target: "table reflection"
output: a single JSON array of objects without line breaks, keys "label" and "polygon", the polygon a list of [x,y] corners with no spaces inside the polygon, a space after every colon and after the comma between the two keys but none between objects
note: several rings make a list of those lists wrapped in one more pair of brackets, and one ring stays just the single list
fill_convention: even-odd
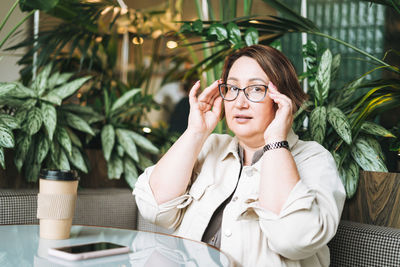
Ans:
[{"label": "table reflection", "polygon": [[[182,266],[205,266],[209,267],[218,266],[231,266],[228,257],[216,249],[206,244],[199,242],[167,235],[154,233],[112,228],[81,226],[73,226],[71,230],[71,238],[64,240],[48,240],[39,238],[39,229],[38,225],[10,225],[8,226],[0,226],[0,266],[33,266],[37,267],[56,266],[122,266],[120,267],[157,266],[175,267]],[[49,256],[47,252],[49,247],[58,247],[97,242],[103,241],[111,242],[123,245],[129,246],[131,252],[127,254],[104,257],[79,261],[68,261]]]}]

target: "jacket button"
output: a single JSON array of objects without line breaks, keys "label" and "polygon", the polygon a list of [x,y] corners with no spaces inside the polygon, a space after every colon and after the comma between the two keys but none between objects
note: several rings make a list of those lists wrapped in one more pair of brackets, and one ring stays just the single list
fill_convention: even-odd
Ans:
[{"label": "jacket button", "polygon": [[230,229],[226,229],[225,232],[225,236],[229,237],[233,234],[232,233]]},{"label": "jacket button", "polygon": [[249,169],[251,170],[247,170],[246,173],[248,177],[249,175],[249,177],[253,176],[253,170]]},{"label": "jacket button", "polygon": [[238,197],[236,196],[234,197],[233,197],[232,201],[234,202],[238,200]]}]

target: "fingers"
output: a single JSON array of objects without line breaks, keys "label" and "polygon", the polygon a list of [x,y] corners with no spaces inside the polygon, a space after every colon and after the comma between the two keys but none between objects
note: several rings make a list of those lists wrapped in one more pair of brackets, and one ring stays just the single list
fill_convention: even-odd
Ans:
[{"label": "fingers", "polygon": [[215,80],[211,85],[204,89],[204,91],[199,95],[198,100],[204,102],[209,103],[213,101],[219,94],[218,85],[220,82],[220,80]]},{"label": "fingers", "polygon": [[271,82],[270,81],[268,85],[269,91],[269,96],[274,102],[278,104],[279,108],[288,108],[291,110],[293,110],[293,104],[291,99],[285,95],[279,92],[276,86]]},{"label": "fingers", "polygon": [[190,91],[189,94],[189,102],[191,106],[197,103],[197,93],[200,87],[200,80],[198,80],[193,86]]},{"label": "fingers", "polygon": [[219,118],[221,113],[222,107],[222,97],[220,96],[218,96],[215,100],[213,104],[212,112]]}]

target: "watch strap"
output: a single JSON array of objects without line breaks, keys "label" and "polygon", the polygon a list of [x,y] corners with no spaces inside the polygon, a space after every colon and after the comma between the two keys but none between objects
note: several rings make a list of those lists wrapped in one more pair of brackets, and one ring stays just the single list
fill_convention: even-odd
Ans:
[{"label": "watch strap", "polygon": [[263,147],[263,151],[265,152],[269,150],[281,148],[285,148],[289,150],[290,150],[289,145],[287,141],[277,141],[279,142],[275,142],[267,144]]}]

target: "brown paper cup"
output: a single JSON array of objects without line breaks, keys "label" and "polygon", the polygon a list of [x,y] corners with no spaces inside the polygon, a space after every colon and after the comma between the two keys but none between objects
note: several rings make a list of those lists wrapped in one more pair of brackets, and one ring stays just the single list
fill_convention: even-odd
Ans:
[{"label": "brown paper cup", "polygon": [[42,170],[40,175],[38,201],[38,207],[37,216],[40,220],[40,237],[47,239],[68,239],[70,236],[70,231],[74,214],[77,194],[77,189],[79,178],[75,171]]}]

